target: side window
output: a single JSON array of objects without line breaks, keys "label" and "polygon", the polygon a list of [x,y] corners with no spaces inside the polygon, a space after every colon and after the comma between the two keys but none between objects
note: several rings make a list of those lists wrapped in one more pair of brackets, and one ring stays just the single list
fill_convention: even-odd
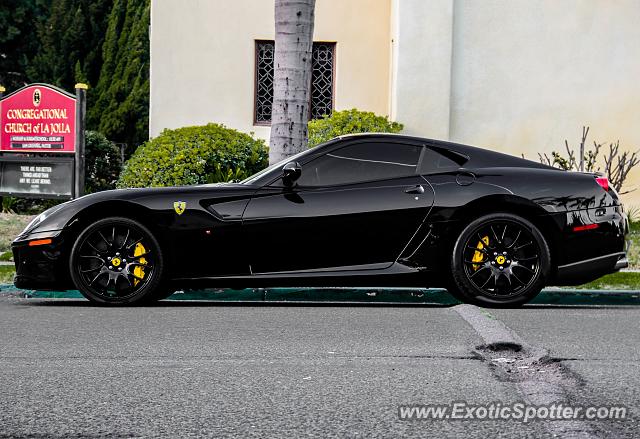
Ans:
[{"label": "side window", "polygon": [[422,147],[418,146],[392,143],[376,142],[364,142],[345,147],[326,154],[304,165],[302,169],[302,173],[297,186],[310,187],[340,185],[410,176],[415,174]]},{"label": "side window", "polygon": [[426,174],[456,170],[460,168],[460,165],[451,159],[426,147],[422,157],[418,171],[419,174]]}]

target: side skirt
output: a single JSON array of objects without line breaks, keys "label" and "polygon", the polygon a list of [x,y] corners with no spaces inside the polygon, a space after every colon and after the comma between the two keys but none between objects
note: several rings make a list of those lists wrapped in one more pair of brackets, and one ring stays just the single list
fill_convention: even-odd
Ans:
[{"label": "side skirt", "polygon": [[275,273],[263,273],[241,276],[228,276],[197,278],[178,278],[171,280],[175,286],[219,287],[233,287],[237,286],[248,287],[310,287],[367,286],[426,287],[435,287],[443,285],[432,284],[432,282],[438,283],[433,274],[425,271],[397,263],[372,264],[360,266],[338,267],[308,271],[279,272]]}]

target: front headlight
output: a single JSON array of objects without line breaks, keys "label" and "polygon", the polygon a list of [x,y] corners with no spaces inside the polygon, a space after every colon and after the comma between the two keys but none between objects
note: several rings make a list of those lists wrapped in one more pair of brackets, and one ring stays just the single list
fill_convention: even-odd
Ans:
[{"label": "front headlight", "polygon": [[25,228],[20,235],[21,236],[27,235],[29,233],[33,230],[39,225],[48,217],[55,212],[62,208],[62,207],[70,201],[63,203],[59,204],[48,209],[33,219]]},{"label": "front headlight", "polygon": [[30,231],[32,230],[38,225],[46,218],[47,214],[48,211],[45,211],[32,220],[25,228],[21,234],[22,235],[26,234]]}]

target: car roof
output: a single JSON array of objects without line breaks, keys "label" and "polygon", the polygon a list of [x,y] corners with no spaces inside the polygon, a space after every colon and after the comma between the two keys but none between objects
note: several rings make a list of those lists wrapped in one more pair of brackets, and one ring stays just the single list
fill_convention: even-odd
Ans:
[{"label": "car roof", "polygon": [[335,140],[340,140],[357,139],[362,138],[376,140],[389,139],[404,140],[422,143],[440,149],[444,149],[452,151],[470,159],[468,164],[472,166],[485,167],[493,167],[508,166],[552,169],[556,169],[547,165],[531,160],[496,151],[495,149],[477,147],[438,139],[433,139],[397,133],[388,133],[366,132],[364,133],[357,133],[338,136]]}]

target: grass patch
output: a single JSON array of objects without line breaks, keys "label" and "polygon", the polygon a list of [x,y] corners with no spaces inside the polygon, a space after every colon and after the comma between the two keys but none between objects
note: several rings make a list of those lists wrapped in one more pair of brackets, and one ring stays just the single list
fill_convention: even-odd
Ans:
[{"label": "grass patch", "polygon": [[12,262],[13,260],[13,255],[11,251],[7,251],[3,252],[0,251],[0,262]]},{"label": "grass patch", "polygon": [[0,213],[0,254],[10,250],[10,244],[32,219],[34,216]]},{"label": "grass patch", "polygon": [[631,228],[630,232],[627,237],[630,242],[627,255],[629,262],[630,268],[640,268],[640,228],[635,224]]},{"label": "grass patch", "polygon": [[0,284],[12,284],[13,282],[13,278],[15,274],[15,270],[14,266],[6,265],[0,265]]},{"label": "grass patch", "polygon": [[592,282],[575,287],[569,287],[567,288],[603,290],[640,290],[640,273],[634,272],[619,272],[604,276]]}]

